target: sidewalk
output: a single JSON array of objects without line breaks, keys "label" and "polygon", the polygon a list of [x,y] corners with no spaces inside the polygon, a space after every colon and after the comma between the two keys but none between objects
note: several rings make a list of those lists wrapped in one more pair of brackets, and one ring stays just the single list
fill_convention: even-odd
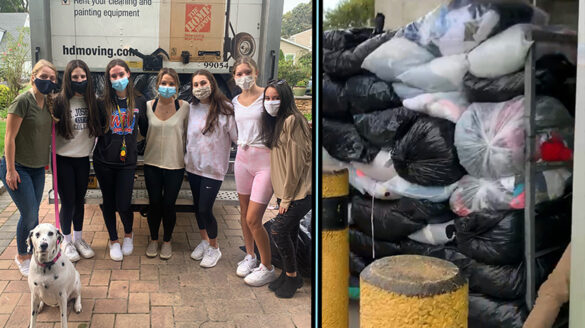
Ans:
[{"label": "sidewalk", "polygon": [[[179,213],[173,236],[173,257],[167,261],[156,258],[148,258],[144,255],[149,236],[147,220],[135,212],[134,221],[135,247],[132,256],[125,256],[123,262],[115,262],[109,259],[107,246],[108,236],[98,205],[86,205],[83,237],[95,249],[96,255],[93,259],[82,259],[75,265],[81,275],[83,313],[77,314],[72,310],[73,302],[69,302],[68,321],[70,327],[80,328],[95,327],[258,327],[311,327],[311,280],[305,279],[303,286],[292,299],[279,299],[266,286],[256,288],[247,286],[235,273],[235,269],[244,254],[239,248],[243,243],[239,219],[239,207],[216,204],[213,211],[218,221],[218,241],[223,255],[216,267],[209,269],[200,268],[199,262],[190,259],[190,252],[201,241],[193,214]],[[30,293],[26,278],[21,276],[13,259],[16,253],[15,231],[19,213],[7,192],[0,194],[0,327],[28,327],[30,316]],[[60,316],[58,308],[46,307],[38,317],[37,326],[41,328],[60,327]],[[40,221],[55,224],[54,205],[48,204],[45,191],[39,215]],[[265,221],[275,216],[278,211],[266,210]],[[118,233],[123,234],[123,229],[118,219]],[[50,187],[49,175],[45,186]]]}]

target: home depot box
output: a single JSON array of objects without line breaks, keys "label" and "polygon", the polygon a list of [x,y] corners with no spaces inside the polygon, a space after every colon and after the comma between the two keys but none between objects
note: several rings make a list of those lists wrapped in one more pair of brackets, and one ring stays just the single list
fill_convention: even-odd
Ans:
[{"label": "home depot box", "polygon": [[226,0],[173,0],[161,2],[160,41],[162,49],[169,49],[170,61],[182,61],[181,53],[187,50],[190,54],[190,61],[199,62],[217,62],[222,61],[223,47],[226,25]]}]

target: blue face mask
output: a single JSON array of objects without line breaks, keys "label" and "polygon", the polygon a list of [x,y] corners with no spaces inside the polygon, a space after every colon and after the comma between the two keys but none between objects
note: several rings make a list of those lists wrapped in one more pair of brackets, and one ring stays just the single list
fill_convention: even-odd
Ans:
[{"label": "blue face mask", "polygon": [[159,85],[158,91],[159,95],[163,97],[164,98],[170,98],[175,95],[176,91],[176,87],[160,86]]},{"label": "blue face mask", "polygon": [[124,77],[117,80],[111,80],[112,86],[116,91],[124,91],[126,88],[129,82],[128,78],[126,77]]}]

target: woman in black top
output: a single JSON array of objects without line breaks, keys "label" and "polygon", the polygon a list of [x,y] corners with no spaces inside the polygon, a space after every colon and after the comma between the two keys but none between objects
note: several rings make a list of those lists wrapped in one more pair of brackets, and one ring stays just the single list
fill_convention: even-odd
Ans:
[{"label": "woman in black top", "polygon": [[[133,213],[131,209],[131,204],[134,176],[137,160],[137,152],[136,145],[138,112],[145,110],[145,99],[134,90],[133,83],[129,80],[131,73],[129,68],[123,60],[115,59],[106,66],[104,96],[99,102],[102,115],[103,133],[98,138],[97,144],[93,155],[94,169],[102,192],[103,200],[102,210],[104,219],[110,238],[110,257],[116,261],[121,261],[124,255],[130,255],[133,250]],[[119,242],[116,228],[116,210],[120,214],[125,233],[122,247]]]}]

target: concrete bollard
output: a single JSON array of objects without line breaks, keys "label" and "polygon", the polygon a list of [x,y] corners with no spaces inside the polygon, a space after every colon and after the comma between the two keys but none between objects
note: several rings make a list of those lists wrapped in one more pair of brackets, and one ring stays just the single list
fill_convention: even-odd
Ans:
[{"label": "concrete bollard", "polygon": [[468,324],[468,284],[458,268],[452,263],[436,258],[414,255],[400,255],[380,259],[372,263],[364,269],[360,275],[360,327],[365,328],[383,327],[394,328],[466,328]]},{"label": "concrete bollard", "polygon": [[349,189],[347,169],[339,172],[329,173],[323,172],[322,177],[322,208],[320,220],[322,230],[321,232],[322,257],[321,267],[322,327],[327,328],[347,328],[349,323],[348,307],[349,303],[348,289],[349,285],[349,241],[347,208]]}]

